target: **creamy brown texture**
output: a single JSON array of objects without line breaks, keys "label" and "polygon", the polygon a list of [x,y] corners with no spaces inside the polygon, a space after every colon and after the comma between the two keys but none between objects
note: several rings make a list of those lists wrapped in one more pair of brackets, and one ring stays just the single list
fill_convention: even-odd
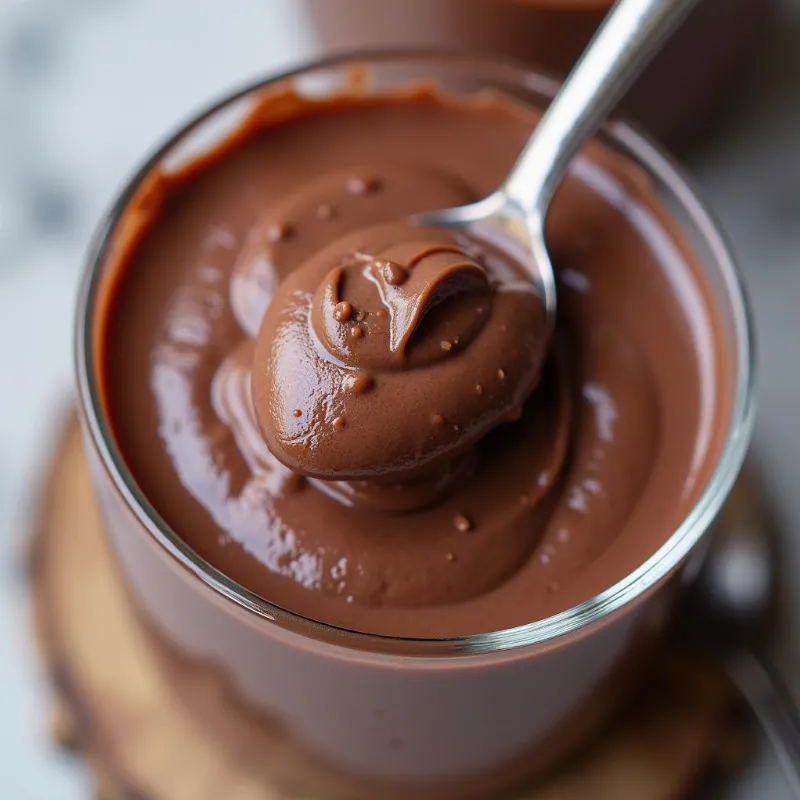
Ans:
[{"label": "creamy brown texture", "polygon": [[429,230],[409,230],[403,221],[412,212],[467,202],[490,193],[508,171],[535,121],[535,115],[497,97],[453,102],[423,91],[396,98],[343,98],[324,105],[276,97],[284,116],[252,125],[219,153],[177,177],[159,176],[137,210],[147,221],[120,250],[107,293],[101,355],[109,416],[132,473],[157,511],[204,559],[266,599],[309,617],[361,630],[399,635],[446,636],[509,628],[567,608],[620,580],[656,550],[684,518],[710,474],[729,417],[717,317],[699,269],[638,170],[594,145],[556,196],[549,221],[548,241],[559,276],[559,324],[543,371],[538,305],[518,267],[494,251]]},{"label": "creamy brown texture", "polygon": [[275,294],[257,339],[254,357],[253,400],[261,431],[271,452],[293,470],[307,476],[331,480],[355,480],[403,489],[409,482],[435,485],[454,460],[502,422],[520,418],[522,406],[538,381],[546,347],[543,307],[526,272],[496,251],[492,257],[455,234],[400,222],[359,230],[323,249],[287,277]]}]

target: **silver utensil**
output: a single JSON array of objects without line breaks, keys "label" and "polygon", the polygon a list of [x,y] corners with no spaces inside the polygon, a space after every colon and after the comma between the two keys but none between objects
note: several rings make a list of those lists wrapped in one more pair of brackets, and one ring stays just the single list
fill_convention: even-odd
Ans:
[{"label": "silver utensil", "polygon": [[596,130],[633,80],[658,50],[660,45],[697,0],[618,0],[544,114],[506,180],[493,194],[473,204],[430,212],[413,217],[412,222],[423,225],[473,228],[477,238],[502,236],[504,241],[518,245],[530,264],[537,290],[545,306],[548,336],[553,329],[556,313],[556,293],[554,273],[545,243],[544,226],[548,208],[553,194],[577,150]]},{"label": "silver utensil", "polygon": [[800,715],[795,699],[770,657],[767,641],[776,600],[778,551],[776,535],[768,514],[760,510],[758,497],[746,481],[740,481],[710,538],[708,551],[696,577],[692,581],[679,622],[682,630],[716,657],[722,654],[727,672],[752,709],[764,730],[795,797],[800,799]]}]

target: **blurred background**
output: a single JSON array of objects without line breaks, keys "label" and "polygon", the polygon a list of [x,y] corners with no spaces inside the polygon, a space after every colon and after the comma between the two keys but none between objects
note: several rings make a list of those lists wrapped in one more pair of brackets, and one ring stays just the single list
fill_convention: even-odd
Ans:
[{"label": "blurred background", "polygon": [[[434,38],[443,19],[435,11],[423,34],[397,25],[384,2],[360,0],[168,0],[0,0],[0,798],[66,800],[91,797],[87,778],[79,764],[49,746],[47,690],[36,659],[29,629],[23,554],[30,521],[36,513],[36,482],[71,397],[71,328],[74,298],[92,228],[144,154],[203,104],[239,84],[316,54],[321,48],[367,41],[364,32],[344,23],[346,10],[356,8],[374,44],[400,37],[417,42]],[[761,364],[760,406],[753,456],[784,536],[786,576],[800,575],[800,354],[800,0],[776,0],[769,14],[736,17],[738,6],[766,7],[771,0],[709,0],[725,11],[707,22],[700,41],[730,54],[734,23],[752,35],[728,86],[709,86],[697,94],[708,73],[692,60],[688,43],[680,44],[667,71],[674,79],[673,109],[658,123],[675,142],[733,243],[749,285],[755,313]],[[800,684],[800,582],[789,580],[785,627],[780,641],[782,665],[796,687]],[[784,786],[765,750],[736,790],[736,798],[783,798]],[[689,136],[674,130],[675,115],[691,106],[694,120],[704,116],[703,130]],[[482,45],[465,27],[456,37],[471,48]],[[516,52],[530,43],[525,38],[512,46]],[[421,0],[417,6],[428,11],[436,4]],[[506,24],[497,15],[497,31]]]}]

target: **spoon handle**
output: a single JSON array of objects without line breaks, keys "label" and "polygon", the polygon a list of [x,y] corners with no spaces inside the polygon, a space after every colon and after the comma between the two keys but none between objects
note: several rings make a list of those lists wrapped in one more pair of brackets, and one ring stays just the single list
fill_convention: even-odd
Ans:
[{"label": "spoon handle", "polygon": [[618,0],[608,15],[545,113],[502,188],[505,193],[526,214],[536,213],[544,218],[549,201],[570,161],[582,143],[593,134],[642,68],[658,50],[658,45],[677,25],[697,0]]},{"label": "spoon handle", "polygon": [[740,650],[729,656],[727,663],[728,673],[753,710],[767,736],[792,792],[792,796],[800,800],[800,716],[794,697],[768,656],[749,650]]}]

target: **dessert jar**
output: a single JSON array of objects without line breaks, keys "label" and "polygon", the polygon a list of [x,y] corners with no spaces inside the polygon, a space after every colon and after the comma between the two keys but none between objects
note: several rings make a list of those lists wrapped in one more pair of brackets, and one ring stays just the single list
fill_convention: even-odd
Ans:
[{"label": "dessert jar", "polygon": [[730,377],[731,417],[717,464],[696,505],[665,543],[631,574],[580,605],[517,628],[451,639],[412,639],[370,635],[317,623],[254,595],[202,560],[162,518],[137,486],[118,447],[103,405],[97,359],[99,338],[98,309],[114,253],[128,234],[125,210],[156,167],[169,172],[193,162],[236,131],[267,90],[289,88],[312,97],[327,97],[343,91],[388,92],[425,80],[446,93],[500,92],[536,107],[544,107],[558,86],[550,79],[507,63],[453,56],[390,54],[332,58],[248,87],[201,113],[148,160],[119,198],[97,234],[81,291],[76,326],[76,357],[81,418],[90,466],[106,529],[134,603],[147,625],[171,652],[192,663],[210,665],[228,685],[243,709],[276,724],[301,757],[296,763],[319,765],[321,773],[346,781],[348,796],[389,796],[406,792],[457,795],[491,791],[544,765],[566,749],[604,713],[620,673],[664,623],[690,557],[700,552],[699,544],[730,489],[743,460],[752,425],[753,352],[747,306],[733,261],[717,228],[679,170],[650,143],[623,123],[609,123],[599,136],[607,146],[631,159],[644,172],[702,265],[719,311]]},{"label": "dessert jar", "polygon": [[[305,11],[323,52],[349,48],[432,45],[445,46],[471,53],[496,53],[522,59],[531,65],[563,75],[571,68],[612,4],[611,0],[383,0],[379,5],[356,0],[305,0]],[[620,109],[672,150],[690,146],[710,128],[747,78],[764,36],[773,0],[702,0],[623,100]]]}]

